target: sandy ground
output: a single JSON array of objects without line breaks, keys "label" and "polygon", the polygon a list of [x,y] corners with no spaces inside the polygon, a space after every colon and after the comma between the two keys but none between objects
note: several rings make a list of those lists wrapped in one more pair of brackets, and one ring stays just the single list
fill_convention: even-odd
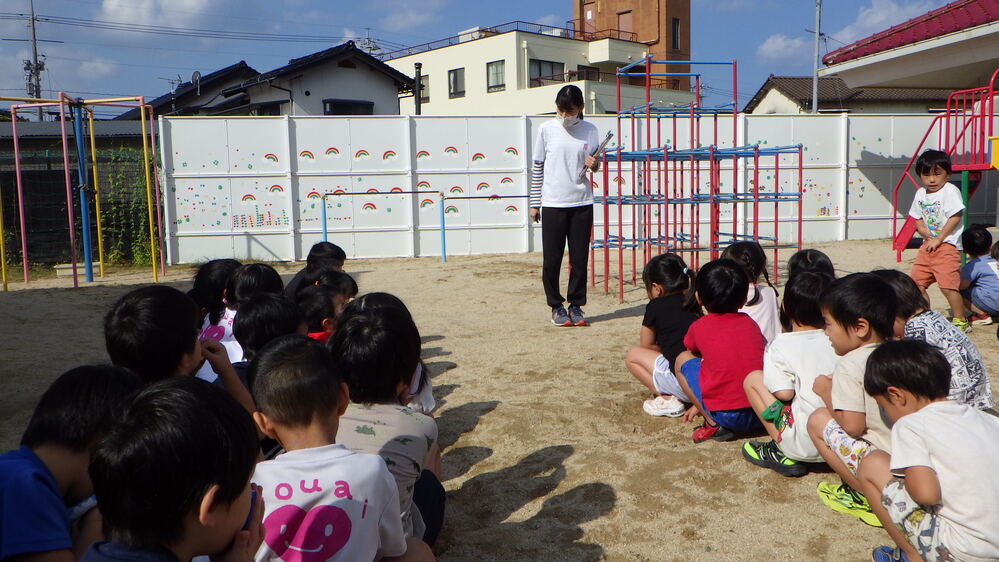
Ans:
[{"label": "sandy ground", "polygon": [[[434,259],[356,260],[346,265],[364,292],[387,291],[402,297],[411,309],[424,337],[424,353],[433,374],[448,501],[446,526],[435,550],[442,560],[803,560],[869,560],[870,549],[887,541],[885,533],[825,508],[814,491],[820,481],[836,479],[831,473],[813,473],[796,480],[748,464],[740,455],[741,442],[692,444],[690,426],[675,420],[647,416],[640,406],[647,393],[627,372],[621,359],[628,346],[636,343],[646,299],[644,290],[628,287],[623,305],[600,289],[590,291],[589,328],[555,328],[550,324],[539,277],[540,254],[453,257],[445,265]],[[0,411],[4,412],[0,446],[14,447],[37,398],[51,380],[66,369],[84,363],[106,361],[101,326],[102,316],[113,300],[135,284],[148,282],[148,271],[118,275],[80,290],[67,289],[65,280],[45,280],[0,296]],[[817,245],[831,256],[840,274],[896,265],[887,240]],[[978,328],[970,335],[983,353],[995,387],[999,364],[994,327]],[[191,269],[171,268],[166,280],[186,291]],[[944,308],[938,291],[932,290],[935,308]]]}]

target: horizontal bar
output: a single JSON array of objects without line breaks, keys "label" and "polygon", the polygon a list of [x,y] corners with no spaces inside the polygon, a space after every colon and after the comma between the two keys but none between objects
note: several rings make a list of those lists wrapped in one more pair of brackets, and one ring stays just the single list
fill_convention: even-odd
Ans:
[{"label": "horizontal bar", "polygon": [[735,63],[735,61],[697,61],[675,60],[652,60],[651,64],[688,64],[692,65],[696,64],[711,65],[731,65]]},{"label": "horizontal bar", "polygon": [[615,75],[619,76],[642,77],[676,76],[682,76],[695,77],[702,75],[699,73],[627,73],[619,72]]}]

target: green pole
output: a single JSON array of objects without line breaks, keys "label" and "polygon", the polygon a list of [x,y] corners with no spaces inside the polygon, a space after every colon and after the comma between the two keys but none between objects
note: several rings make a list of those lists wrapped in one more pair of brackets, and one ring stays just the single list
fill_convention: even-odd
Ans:
[{"label": "green pole", "polygon": [[[962,226],[966,229],[968,224],[969,208],[970,175],[968,170],[961,171],[961,189],[962,201],[965,209],[962,215]],[[962,267],[966,262],[966,254],[962,252],[961,255],[961,261]]]}]

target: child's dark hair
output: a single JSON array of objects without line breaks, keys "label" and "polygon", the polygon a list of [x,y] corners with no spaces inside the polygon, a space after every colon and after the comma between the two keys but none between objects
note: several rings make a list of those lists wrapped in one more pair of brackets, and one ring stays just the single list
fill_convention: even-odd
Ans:
[{"label": "child's dark hair", "polygon": [[932,172],[934,168],[939,167],[949,175],[952,173],[952,167],[951,160],[947,153],[943,151],[931,149],[927,149],[918,157],[915,163],[915,170],[917,175],[924,175]]},{"label": "child's dark hair", "polygon": [[233,335],[242,348],[245,358],[252,361],[261,348],[276,337],[295,333],[304,322],[303,316],[296,304],[282,294],[262,293],[250,298],[241,305],[233,324]]},{"label": "child's dark hair", "polygon": [[365,303],[363,297],[347,305],[339,318],[336,331],[328,343],[338,370],[350,389],[351,400],[358,403],[390,403],[395,402],[398,384],[402,382],[408,385],[415,369],[420,361],[421,345],[419,332],[408,311],[391,306],[363,309]]},{"label": "child's dark hair", "polygon": [[388,309],[400,312],[412,322],[412,316],[410,312],[403,301],[394,295],[382,292],[366,293],[349,304],[353,313],[379,311],[384,309]]},{"label": "child's dark hair", "polygon": [[333,267],[338,268],[342,267],[346,260],[346,255],[344,250],[337,245],[330,242],[318,242],[312,246],[306,260],[307,266],[314,266],[324,268],[329,268]]},{"label": "child's dark hair", "polygon": [[333,288],[326,286],[306,286],[297,295],[296,304],[301,312],[308,327],[309,332],[321,332],[325,330],[323,323],[326,319],[336,320],[339,311],[345,301],[344,297]]},{"label": "child's dark hair", "polygon": [[934,400],[948,397],[950,392],[951,370],[950,364],[939,349],[922,340],[905,339],[883,343],[872,352],[867,361],[864,377],[864,391],[871,396],[884,396],[891,386],[910,392],[918,397]]},{"label": "child's dark hair", "polygon": [[748,292],[749,281],[743,267],[731,259],[721,258],[705,264],[698,273],[695,279],[695,287],[698,297],[706,310],[710,313],[736,313],[745,303]]},{"label": "child's dark hair", "polygon": [[665,253],[653,257],[645,266],[642,272],[642,279],[647,291],[651,291],[652,284],[657,284],[662,287],[665,295],[685,293],[684,309],[700,317],[702,311],[700,306],[697,302],[693,291],[695,276],[694,270],[690,269],[681,257],[673,253]]},{"label": "child's dark hair", "polygon": [[283,289],[283,282],[280,276],[274,268],[266,264],[260,263],[254,263],[241,266],[231,275],[226,287],[226,305],[232,309],[238,309],[241,303],[258,294],[265,293],[281,293]]},{"label": "child's dark hair", "polygon": [[854,326],[862,318],[868,322],[872,330],[883,339],[888,340],[893,334],[893,327],[896,316],[897,298],[891,286],[878,276],[871,273],[855,273],[835,280],[827,286],[822,295],[820,306],[840,325],[846,327]]},{"label": "child's dark hair", "polygon": [[202,264],[198,269],[193,280],[193,287],[188,293],[198,306],[207,312],[209,324],[217,324],[221,318],[225,308],[225,291],[229,278],[242,265],[239,261],[232,259],[215,259]]},{"label": "child's dark hair", "polygon": [[789,279],[798,273],[805,272],[814,272],[826,274],[831,278],[835,278],[835,270],[833,264],[828,256],[824,253],[815,249],[804,249],[795,253],[788,259],[787,266],[787,275]]},{"label": "child's dark hair", "polygon": [[[759,243],[754,241],[739,241],[731,244],[722,252],[721,257],[732,260],[742,267],[746,274],[749,283],[757,284],[761,274],[769,286],[778,294],[775,287],[769,278],[767,271],[767,256]],[[747,305],[757,304],[762,297],[759,291],[755,291]]]},{"label": "child's dark hair", "polygon": [[825,288],[833,281],[833,277],[824,273],[802,271],[789,278],[786,284],[783,298],[782,311],[788,320],[803,326],[808,326],[816,328],[824,328],[825,324],[819,303]]},{"label": "child's dark hair", "polygon": [[907,320],[920,311],[927,309],[931,306],[910,276],[900,271],[892,269],[879,269],[871,272],[890,286],[895,293],[896,301],[896,316]]},{"label": "child's dark hair", "polygon": [[107,351],[113,364],[132,369],[149,383],[175,375],[183,354],[194,352],[201,323],[201,315],[198,306],[190,297],[176,289],[163,285],[154,285],[133,290],[122,296],[111,308],[104,319],[104,332]]},{"label": "child's dark hair", "polygon": [[108,365],[76,367],[59,376],[44,393],[35,408],[21,439],[21,445],[32,449],[44,444],[60,445],[78,453],[87,451],[97,443],[108,431],[112,422],[128,404],[134,394],[141,390],[145,383],[139,375],[125,368]]},{"label": "child's dark hair", "polygon": [[969,255],[976,257],[989,254],[993,241],[992,237],[985,226],[976,225],[968,228],[962,233],[961,240],[964,251]]},{"label": "child's dark hair", "polygon": [[334,366],[334,362],[330,352],[321,344],[303,335],[287,335],[276,338],[261,349],[256,360],[251,367],[252,391],[255,402],[260,411],[276,422],[286,426],[299,427],[307,425],[317,417],[327,416],[337,411],[341,378]]},{"label": "child's dark hair", "polygon": [[230,505],[246,491],[259,451],[256,430],[249,413],[224,391],[213,385],[192,377],[173,377],[151,386],[138,395],[95,452],[89,469],[107,537],[133,548],[148,548],[174,543],[183,538],[184,523],[189,514],[198,507],[205,493],[214,485],[220,486],[214,500],[219,505]]},{"label": "child's dark hair", "polygon": [[358,286],[354,279],[348,274],[341,271],[331,270],[327,269],[319,273],[316,277],[314,282],[316,285],[329,287],[338,293],[348,298],[355,298],[358,292]]},{"label": "child's dark hair", "polygon": [[[570,111],[576,109],[582,110],[584,103],[584,97],[582,92],[579,87],[570,84],[562,87],[558,92],[556,96],[556,107],[562,111]],[[580,111],[580,118],[582,118],[582,111]]]}]

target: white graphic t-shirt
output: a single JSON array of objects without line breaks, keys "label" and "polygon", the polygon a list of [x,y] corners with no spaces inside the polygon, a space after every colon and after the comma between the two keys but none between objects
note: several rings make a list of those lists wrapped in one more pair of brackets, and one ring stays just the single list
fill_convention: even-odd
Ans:
[{"label": "white graphic t-shirt", "polygon": [[[923,187],[918,190],[909,212],[910,216],[916,219],[922,219],[930,231],[936,236],[950,217],[965,209],[960,189],[949,181],[937,191],[931,194]],[[960,221],[952,233],[942,241],[953,245],[958,249],[962,249],[961,238],[963,231],[963,224]]]}]

